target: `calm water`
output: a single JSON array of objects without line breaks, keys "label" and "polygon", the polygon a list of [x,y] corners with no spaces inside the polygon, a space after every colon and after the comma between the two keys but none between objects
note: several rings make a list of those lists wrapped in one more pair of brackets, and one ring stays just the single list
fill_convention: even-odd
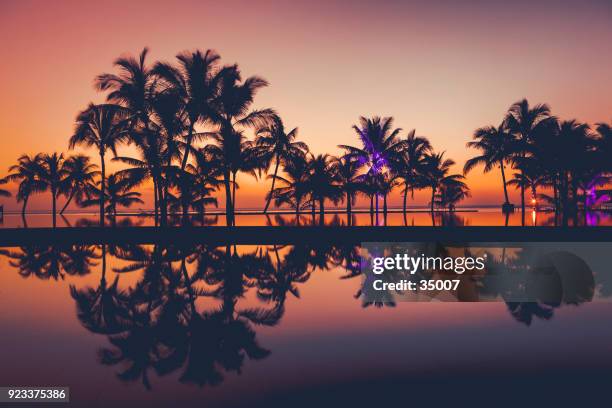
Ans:
[{"label": "calm water", "polygon": [[[0,259],[0,302],[2,335],[0,339],[0,385],[70,385],[73,407],[307,406],[377,406],[386,402],[501,406],[505,403],[541,402],[544,406],[572,402],[588,407],[607,391],[612,374],[612,302],[598,302],[551,306],[534,304],[478,303],[397,303],[394,307],[364,304],[359,296],[360,283],[356,248],[347,246],[237,246],[209,247],[195,244],[189,247],[162,247],[158,245],[2,248]],[[600,295],[609,296],[612,288],[599,288]]]},{"label": "calm water", "polygon": [[[487,208],[480,208],[451,213],[436,213],[433,220],[430,213],[426,211],[410,212],[406,214],[395,212],[389,213],[385,219],[382,213],[377,217],[371,217],[369,213],[361,213],[353,214],[353,225],[370,226],[370,225],[409,226],[443,226],[447,225],[462,226],[522,226],[522,219],[520,210],[506,216],[499,209]],[[271,214],[267,215],[255,214],[238,214],[236,218],[236,225],[241,226],[254,225],[258,226],[273,225],[298,225],[298,220],[294,214]],[[45,227],[53,225],[51,215],[47,214],[29,214],[24,221],[20,214],[6,214],[0,221],[0,227]],[[577,219],[569,219],[569,225],[606,226],[612,226],[612,212],[594,211],[586,215],[580,214]],[[98,219],[98,214],[66,214],[62,216],[57,216],[57,227],[63,227],[97,225]],[[529,210],[525,217],[525,226],[555,226],[555,216],[553,212],[538,212]],[[148,226],[154,225],[154,218],[150,216],[139,216],[128,215],[117,217],[116,225],[125,225]],[[225,215],[207,215],[203,220],[199,217],[193,217],[191,221],[196,225],[226,225]],[[347,215],[329,213],[324,216],[325,225],[347,225]],[[313,218],[309,213],[299,216],[299,225],[319,225],[320,219],[318,214]],[[175,217],[170,221],[177,225],[181,222],[180,217]]]}]

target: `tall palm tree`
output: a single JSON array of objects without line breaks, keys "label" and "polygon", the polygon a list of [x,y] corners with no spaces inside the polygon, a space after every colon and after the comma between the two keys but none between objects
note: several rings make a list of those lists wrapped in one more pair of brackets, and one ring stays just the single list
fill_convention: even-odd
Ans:
[{"label": "tall palm tree", "polygon": [[162,62],[158,62],[152,70],[153,74],[160,78],[165,89],[175,93],[182,99],[187,118],[187,130],[185,148],[181,165],[182,170],[186,169],[195,134],[195,125],[216,119],[216,113],[213,105],[218,93],[219,83],[218,69],[217,65],[220,57],[215,51],[209,49],[204,52],[197,50],[193,52],[184,52],[177,55],[178,66]]},{"label": "tall palm tree", "polygon": [[83,155],[74,155],[66,159],[63,166],[65,174],[64,181],[60,192],[68,197],[66,202],[60,211],[61,216],[74,198],[77,204],[81,204],[88,197],[91,187],[95,185],[95,179],[100,173],[97,169],[98,167],[94,164],[90,163],[90,157]]},{"label": "tall palm tree", "polygon": [[216,144],[206,146],[219,163],[222,173],[225,189],[227,221],[228,225],[234,225],[234,204],[232,190],[232,184],[235,191],[235,185],[232,180],[237,172],[242,170],[243,162],[241,162],[244,144],[244,135],[237,129],[247,126],[262,126],[266,124],[276,115],[272,109],[255,110],[251,111],[250,109],[257,91],[268,84],[264,79],[256,76],[249,77],[243,81],[237,65],[223,67],[219,73],[219,93],[215,100],[216,121],[219,126],[219,130],[214,137]]},{"label": "tall palm tree", "polygon": [[[352,127],[357,134],[362,145],[360,148],[347,145],[339,145],[340,148],[346,150],[347,154],[357,158],[362,166],[366,167],[366,171],[376,175],[388,171],[391,163],[399,153],[402,145],[398,138],[399,133],[402,132],[400,128],[393,128],[393,117],[387,117],[382,118],[378,117],[369,118],[361,117],[358,125]],[[378,194],[376,194],[376,201],[378,209]]]},{"label": "tall palm tree", "polygon": [[187,116],[183,106],[183,101],[177,93],[170,89],[156,94],[151,104],[152,110],[149,125],[150,131],[144,131],[144,138],[138,137],[133,138],[141,148],[148,149],[147,156],[159,156],[153,159],[159,166],[161,170],[158,179],[158,199],[161,215],[161,225],[165,225],[167,221],[167,198],[171,181],[169,173],[172,169],[172,164],[174,159],[180,160],[180,152],[179,147],[181,143],[180,138],[184,133],[187,127]]},{"label": "tall palm tree", "polygon": [[466,161],[463,171],[465,175],[475,167],[482,164],[484,173],[488,173],[496,166],[500,166],[505,201],[503,205],[504,212],[512,211],[513,206],[510,203],[507,189],[507,185],[504,168],[504,161],[511,158],[513,145],[514,141],[512,135],[508,132],[504,122],[497,127],[491,126],[482,127],[476,130],[473,135],[473,141],[468,142],[465,146],[479,150],[481,154]]},{"label": "tall palm tree", "polygon": [[66,172],[63,166],[64,164],[64,157],[62,153],[43,154],[38,163],[38,177],[42,185],[44,190],[48,190],[51,192],[52,200],[52,221],[53,227],[56,227],[56,202],[59,195],[65,182]]},{"label": "tall palm tree", "polygon": [[106,178],[105,155],[109,149],[117,157],[116,148],[118,144],[127,140],[128,134],[128,129],[126,120],[128,113],[125,109],[117,105],[105,104],[98,105],[90,104],[87,109],[78,114],[75,130],[69,141],[69,146],[71,149],[80,144],[96,148],[100,157],[101,167],[101,171],[100,188],[102,192],[99,196],[100,201],[99,208],[100,226],[104,226],[104,196]]},{"label": "tall palm tree", "polygon": [[[534,137],[534,133],[538,132],[538,127],[545,125],[547,119],[551,118],[549,105],[543,104],[539,104],[531,107],[526,98],[511,105],[505,119],[505,124],[511,134],[515,137],[514,150],[515,157],[522,158],[527,155]],[[521,186],[521,203],[522,223],[524,226],[525,216],[525,189]]]},{"label": "tall palm tree", "polygon": [[291,160],[296,156],[304,153],[307,149],[306,143],[294,141],[297,136],[298,128],[294,128],[288,132],[285,129],[281,118],[275,115],[271,123],[259,127],[256,131],[255,145],[266,167],[274,162],[274,171],[272,175],[272,181],[270,193],[269,192],[263,212],[266,213],[272,200],[272,194],[278,174],[279,167],[281,163]]},{"label": "tall palm tree", "polygon": [[38,179],[39,163],[41,158],[40,154],[32,157],[24,154],[25,155],[20,156],[17,164],[10,167],[9,170],[10,174],[5,179],[11,182],[19,182],[18,190],[16,197],[18,202],[23,202],[21,213],[23,219],[25,218],[26,208],[31,194],[43,191],[44,187],[43,183]]},{"label": "tall palm tree", "polygon": [[414,198],[414,190],[422,185],[422,171],[426,156],[431,150],[431,145],[427,138],[414,135],[416,134],[414,129],[408,133],[406,139],[401,140],[402,145],[399,153],[393,157],[392,166],[393,171],[398,179],[403,183],[403,213],[406,214],[407,204],[407,196],[409,191]]},{"label": "tall palm tree", "polygon": [[444,152],[438,153],[431,152],[433,153],[428,154],[425,160],[424,173],[424,179],[425,183],[431,190],[431,197],[430,208],[433,215],[434,209],[435,197],[438,190],[442,185],[453,182],[460,182],[465,178],[459,174],[448,174],[451,167],[456,163],[451,159],[444,159]]}]

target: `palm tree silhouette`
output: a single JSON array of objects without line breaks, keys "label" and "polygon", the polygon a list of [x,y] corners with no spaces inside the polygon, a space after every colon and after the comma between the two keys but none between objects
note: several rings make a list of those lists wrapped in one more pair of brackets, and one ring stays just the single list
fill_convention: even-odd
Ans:
[{"label": "palm tree silhouette", "polygon": [[88,195],[95,183],[95,179],[100,173],[97,169],[98,167],[94,164],[90,163],[90,157],[82,155],[76,155],[68,158],[64,161],[63,168],[65,175],[61,188],[61,193],[68,197],[66,202],[60,211],[61,216],[74,198],[76,202],[79,206],[85,199],[89,199]]},{"label": "palm tree silhouette", "polygon": [[[534,133],[538,131],[538,127],[545,125],[550,116],[550,109],[548,105],[544,104],[538,104],[531,108],[526,98],[511,105],[505,119],[505,125],[508,129],[515,139],[513,150],[515,157],[522,158],[528,154],[530,144],[534,137]],[[525,225],[525,192],[524,187],[521,187],[521,203],[522,225]]]},{"label": "palm tree silhouette", "polygon": [[256,93],[261,88],[267,86],[268,82],[257,76],[249,77],[243,81],[237,65],[223,67],[219,73],[219,94],[215,101],[217,122],[220,126],[219,131],[213,135],[217,144],[205,146],[218,162],[221,167],[225,190],[227,221],[228,225],[234,225],[234,204],[232,190],[235,186],[235,176],[237,172],[243,170],[244,135],[236,128],[248,126],[262,126],[266,124],[276,116],[274,111],[270,109],[257,110],[249,111]]},{"label": "palm tree silhouette", "polygon": [[256,151],[253,147],[252,142],[247,140],[242,132],[234,132],[231,136],[227,131],[224,133],[220,132],[209,135],[209,138],[213,139],[215,143],[206,145],[204,149],[205,154],[210,157],[213,162],[219,165],[223,179],[223,183],[225,187],[226,201],[226,205],[231,206],[226,209],[227,226],[235,225],[234,214],[235,199],[237,185],[236,180],[237,173],[240,171],[256,176],[256,171],[261,165]]},{"label": "palm tree silhouette", "polygon": [[[387,117],[383,118],[377,117],[369,118],[361,117],[358,125],[353,125],[353,129],[357,134],[362,144],[361,148],[345,145],[339,145],[340,148],[346,150],[346,154],[354,157],[358,159],[361,165],[366,167],[366,172],[376,175],[389,170],[390,163],[394,161],[400,150],[402,145],[398,138],[399,133],[402,132],[400,128],[393,128],[393,117]],[[378,210],[378,191],[376,197],[376,207]]]},{"label": "palm tree silhouette", "polygon": [[142,204],[143,202],[140,198],[141,194],[139,192],[131,191],[132,186],[131,181],[120,174],[114,173],[109,176],[107,185],[104,194],[98,186],[96,186],[91,188],[91,196],[94,198],[83,201],[83,206],[87,207],[88,206],[95,205],[101,201],[100,196],[105,195],[106,206],[104,210],[111,218],[114,226],[116,224],[117,206],[130,207],[134,204],[138,203]]},{"label": "palm tree silhouette", "polygon": [[360,167],[361,167],[357,159],[352,156],[344,156],[336,160],[335,167],[336,167],[335,171],[339,188],[345,193],[346,208],[348,224],[350,225],[352,221],[352,206],[355,201],[357,193],[361,190],[361,179],[359,173]]},{"label": "palm tree silhouette", "polygon": [[[150,131],[144,132],[144,140],[140,137],[132,139],[154,151],[148,154],[156,154],[155,162],[161,170],[157,183],[159,184],[158,192],[159,196],[158,201],[160,208],[162,226],[167,224],[167,201],[171,180],[169,173],[174,171],[172,163],[174,159],[180,159],[179,147],[181,144],[180,140],[187,127],[187,120],[180,95],[170,89],[156,93],[151,103],[152,110],[149,123]],[[154,139],[153,143],[148,139]]]},{"label": "palm tree silhouette", "polygon": [[151,110],[151,102],[155,94],[155,79],[151,70],[145,63],[146,57],[149,49],[145,47],[141,52],[137,59],[132,56],[123,56],[116,59],[113,64],[120,70],[118,74],[103,73],[97,76],[94,83],[98,90],[103,91],[108,91],[107,100],[112,103],[117,104],[127,109],[129,116],[130,127],[134,129],[141,126],[148,130],[149,118],[149,114]]},{"label": "palm tree silhouette", "polygon": [[81,112],[77,117],[76,127],[74,133],[70,138],[69,145],[71,149],[80,144],[87,146],[92,146],[96,148],[100,157],[101,167],[101,173],[100,188],[103,193],[99,195],[99,208],[100,226],[104,226],[104,195],[106,179],[105,154],[109,150],[117,157],[116,148],[118,144],[127,140],[128,134],[128,129],[126,120],[127,116],[127,111],[123,108],[117,105],[104,104],[100,105],[90,104],[87,109]]},{"label": "palm tree silhouette", "polygon": [[187,132],[184,152],[180,169],[185,170],[187,165],[195,134],[195,127],[198,123],[202,123],[216,119],[216,113],[214,107],[214,101],[218,94],[219,82],[220,78],[217,65],[220,57],[214,50],[208,50],[204,52],[197,50],[193,52],[183,52],[176,56],[178,66],[174,66],[168,63],[157,62],[151,72],[162,80],[162,88],[178,95],[182,100],[187,121]]},{"label": "palm tree silhouette", "polygon": [[119,274],[109,286],[106,279],[107,259],[107,244],[102,244],[102,261],[100,282],[97,288],[86,287],[78,290],[75,285],[70,285],[70,292],[77,305],[77,315],[79,320],[84,327],[93,333],[106,334],[113,334],[120,333],[124,328],[129,315],[127,305],[128,298],[127,293],[118,288],[119,278]]},{"label": "palm tree silhouette", "polygon": [[464,182],[456,178],[445,178],[441,183],[437,197],[437,203],[441,208],[447,207],[450,212],[454,211],[457,203],[470,196],[469,189]]},{"label": "palm tree silhouette", "polygon": [[414,197],[414,190],[420,188],[422,183],[422,172],[426,156],[431,150],[431,144],[426,138],[415,135],[414,129],[408,133],[406,139],[401,140],[402,145],[399,153],[393,157],[392,168],[398,179],[402,180],[403,188],[403,212],[405,217],[407,206],[407,197],[409,190],[413,199]]},{"label": "palm tree silhouette", "polygon": [[164,166],[163,159],[163,147],[160,138],[152,136],[151,132],[145,131],[140,131],[131,133],[131,139],[135,141],[135,147],[139,153],[139,158],[120,156],[113,158],[113,161],[117,161],[125,164],[131,166],[115,173],[123,179],[129,180],[131,186],[135,187],[141,185],[150,179],[153,184],[154,210],[154,215],[156,226],[159,219],[159,212],[161,197],[163,191],[162,178]]},{"label": "palm tree silhouette", "polygon": [[62,187],[65,182],[66,172],[63,166],[64,162],[63,154],[54,153],[41,155],[38,164],[38,175],[43,191],[49,190],[51,192],[52,200],[52,224],[55,229],[56,226],[56,201],[61,191]]},{"label": "palm tree silhouette", "polygon": [[517,168],[521,171],[513,174],[513,179],[509,180],[507,184],[521,188],[524,190],[530,189],[532,200],[537,200],[537,188],[543,185],[548,181],[543,169],[535,157],[528,157],[517,162]]},{"label": "palm tree silhouette", "polygon": [[325,212],[324,207],[324,202],[326,198],[336,203],[341,198],[342,194],[337,185],[338,180],[337,169],[331,156],[325,154],[323,155],[311,156],[308,162],[308,179],[307,184],[312,203],[312,209],[319,203],[320,222],[323,223],[323,217]]},{"label": "palm tree silhouette", "polygon": [[457,174],[450,174],[449,176],[450,168],[456,163],[451,159],[444,159],[444,152],[438,153],[432,153],[426,155],[424,169],[424,179],[425,183],[431,190],[431,196],[430,209],[433,217],[434,209],[435,197],[438,190],[443,184],[460,182],[465,178],[461,175]]},{"label": "palm tree silhouette", "polygon": [[488,174],[495,166],[499,166],[501,172],[504,197],[503,212],[511,212],[513,208],[509,201],[506,178],[504,168],[504,161],[510,159],[513,153],[512,149],[515,142],[512,135],[508,132],[504,122],[497,127],[491,126],[482,127],[476,130],[473,135],[474,140],[467,143],[466,146],[480,150],[481,154],[466,161],[463,171],[465,175],[470,172],[473,168],[479,165],[484,165],[484,172]]},{"label": "palm tree silhouette", "polygon": [[10,259],[8,264],[18,269],[20,275],[25,278],[33,276],[43,280],[54,279],[54,280],[63,279],[66,274],[81,276],[91,273],[91,267],[95,265],[96,254],[93,246],[80,244],[67,246],[59,245],[35,245],[20,247],[18,251],[12,250],[1,250],[0,254],[7,256]]},{"label": "palm tree silhouette", "polygon": [[308,163],[305,156],[299,154],[285,164],[283,169],[285,176],[276,176],[281,184],[271,192],[277,206],[284,204],[288,205],[295,210],[296,221],[299,225],[299,212],[310,204],[306,199],[308,195]]},{"label": "palm tree silhouette", "polygon": [[6,180],[14,182],[19,182],[19,185],[16,197],[18,202],[23,202],[21,213],[23,219],[25,220],[26,207],[31,194],[43,191],[44,189],[44,185],[40,180],[38,176],[39,170],[39,163],[41,158],[41,154],[31,157],[27,155],[20,156],[18,160],[18,164],[14,165],[9,168],[10,173],[6,178]]},{"label": "palm tree silhouette", "polygon": [[255,146],[260,158],[267,168],[274,162],[274,171],[272,175],[272,181],[270,193],[268,194],[265,206],[263,212],[266,213],[271,202],[280,164],[293,160],[293,158],[300,155],[304,155],[308,148],[305,143],[295,141],[297,136],[298,128],[294,128],[288,132],[285,129],[281,118],[275,115],[271,123],[263,125],[256,129],[256,133]]}]

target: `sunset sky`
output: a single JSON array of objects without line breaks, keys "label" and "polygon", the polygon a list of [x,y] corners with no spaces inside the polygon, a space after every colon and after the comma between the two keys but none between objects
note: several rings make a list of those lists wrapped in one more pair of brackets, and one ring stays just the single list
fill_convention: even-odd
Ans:
[{"label": "sunset sky", "polygon": [[[337,144],[357,144],[357,139],[351,128],[360,115],[394,116],[396,126],[428,137],[435,147],[457,161],[457,172],[474,152],[464,148],[475,128],[490,124],[498,125],[510,104],[526,96],[531,103],[549,102],[554,114],[564,119],[576,118],[589,123],[612,121],[612,4],[608,1],[436,1],[410,2],[395,0],[361,1],[148,1],[144,2],[0,1],[0,58],[0,177],[21,153],[66,151],[76,114],[90,102],[104,102],[105,95],[96,92],[91,84],[97,74],[114,71],[112,60],[124,53],[138,54],[144,46],[150,47],[149,61],[172,60],[179,51],[212,48],[220,53],[223,63],[238,63],[244,75],[261,75],[271,84],[257,95],[255,107],[272,107],[280,113],[287,127],[299,127],[299,136],[316,153],[338,154]],[[483,176],[478,168],[468,178],[473,197],[466,204],[501,204],[502,194],[498,170]],[[265,190],[255,180],[241,176],[237,207],[262,206]],[[32,209],[48,209],[48,193],[33,198]],[[13,199],[2,199],[7,209],[19,208]],[[418,196],[418,204],[425,204],[426,197]],[[399,204],[399,195],[390,202]]]}]

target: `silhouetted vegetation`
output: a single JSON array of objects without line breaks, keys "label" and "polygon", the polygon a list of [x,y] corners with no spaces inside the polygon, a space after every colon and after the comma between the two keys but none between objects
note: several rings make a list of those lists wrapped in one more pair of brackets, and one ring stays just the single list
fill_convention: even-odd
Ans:
[{"label": "silhouetted vegetation", "polygon": [[[428,138],[395,127],[393,117],[361,117],[353,127],[359,142],[357,146],[339,145],[344,152],[340,157],[310,152],[307,144],[298,140],[298,127],[287,128],[275,109],[254,107],[257,92],[269,83],[259,76],[244,77],[237,65],[222,65],[220,56],[212,50],[179,53],[175,62],[148,62],[146,47],[137,57],[123,56],[115,60],[116,73],[105,73],[96,77],[94,83],[98,90],[106,93],[107,103],[90,105],[77,115],[75,129],[69,141],[70,148],[80,145],[96,149],[100,170],[83,155],[65,157],[60,153],[21,156],[1,183],[18,182],[17,201],[22,202],[23,217],[32,194],[50,191],[54,227],[57,198],[66,197],[60,214],[72,203],[80,207],[98,205],[101,226],[108,214],[114,226],[118,208],[142,203],[140,193],[133,188],[152,185],[155,224],[167,225],[169,214],[181,214],[182,223],[187,224],[193,212],[203,218],[207,206],[217,206],[216,191],[224,195],[227,225],[235,225],[237,175],[242,172],[258,178],[268,172],[271,185],[262,210],[266,214],[271,204],[291,207],[297,214],[307,211],[324,215],[326,203],[345,206],[349,225],[356,199],[361,195],[369,200],[370,213],[378,216],[382,199],[382,212],[386,218],[389,196],[397,192],[402,195],[403,213],[407,211],[408,196],[419,190],[430,190],[429,206],[434,224],[436,208],[452,211],[470,194],[463,175],[451,173],[456,162],[435,150]],[[562,215],[564,225],[580,209],[596,208],[603,199],[595,188],[607,185],[611,168],[610,125],[601,123],[593,131],[587,124],[556,119],[546,104],[530,106],[526,99],[511,105],[501,124],[477,129],[468,145],[481,153],[465,163],[464,174],[481,164],[485,172],[500,167],[504,194],[503,212],[513,211],[506,186],[520,188],[522,219],[524,226],[525,192],[531,192],[532,204],[545,203]],[[111,175],[106,174],[106,162],[109,151],[124,168]],[[135,147],[136,157],[117,156],[118,146]],[[510,166],[515,172],[509,178],[505,166]]]}]

